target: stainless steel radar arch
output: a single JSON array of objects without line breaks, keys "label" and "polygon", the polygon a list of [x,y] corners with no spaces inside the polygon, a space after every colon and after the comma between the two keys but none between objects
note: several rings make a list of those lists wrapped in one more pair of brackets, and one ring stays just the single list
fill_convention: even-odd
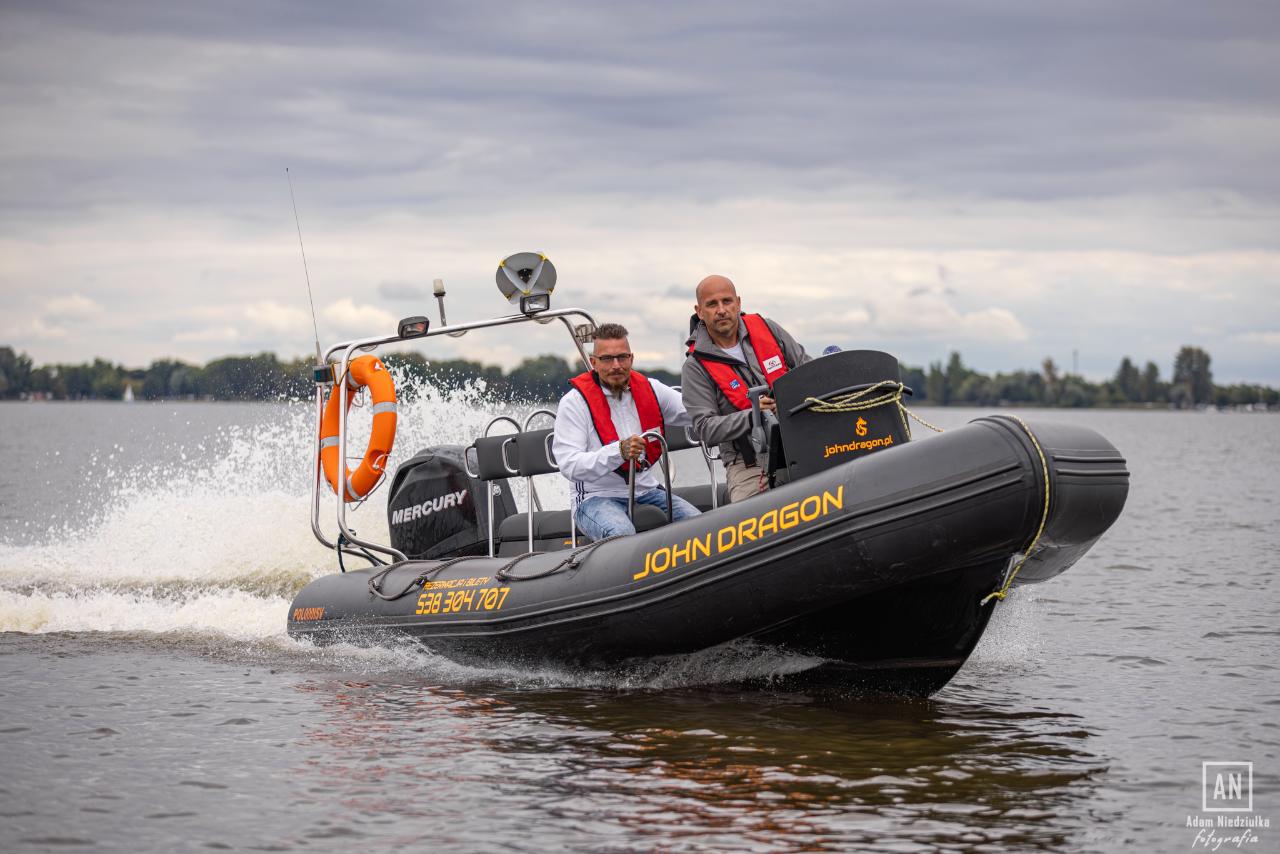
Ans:
[{"label": "stainless steel radar arch", "polygon": [[[423,335],[405,336],[399,335],[364,338],[340,343],[329,348],[324,355],[324,364],[329,365],[338,353],[342,354],[336,363],[336,379],[345,380],[353,355],[358,351],[371,351],[384,344],[447,335],[455,337],[460,333],[476,329],[516,325],[532,321],[545,324],[558,319],[566,328],[584,365],[590,370],[590,363],[584,345],[596,325],[591,315],[583,309],[567,308],[542,311],[535,315],[518,314],[430,329]],[[346,524],[346,502],[341,491],[334,490],[337,525],[340,533],[339,542],[330,541],[321,528],[320,519],[321,482],[327,483],[320,460],[320,433],[325,403],[325,384],[316,383],[316,426],[313,445],[315,472],[312,488],[312,530],[318,541],[326,547],[355,556],[364,556],[359,552],[339,544],[342,540],[388,556],[397,562],[407,561],[407,556],[395,548],[358,537]],[[346,465],[348,384],[338,380],[336,390],[339,395],[339,415],[338,456],[340,481],[345,475]],[[578,318],[586,322],[575,329],[569,318]]]}]

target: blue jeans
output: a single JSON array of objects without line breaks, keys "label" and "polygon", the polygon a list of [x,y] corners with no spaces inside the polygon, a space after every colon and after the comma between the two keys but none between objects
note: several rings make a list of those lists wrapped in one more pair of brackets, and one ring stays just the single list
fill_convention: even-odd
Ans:
[{"label": "blue jeans", "polygon": [[[637,533],[627,514],[628,499],[596,496],[587,499],[578,506],[575,517],[580,530],[594,541],[612,536]],[[665,514],[667,494],[663,488],[656,488],[635,496],[636,505],[645,504],[657,507]],[[687,501],[675,495],[671,495],[673,521],[700,515],[700,511]]]}]

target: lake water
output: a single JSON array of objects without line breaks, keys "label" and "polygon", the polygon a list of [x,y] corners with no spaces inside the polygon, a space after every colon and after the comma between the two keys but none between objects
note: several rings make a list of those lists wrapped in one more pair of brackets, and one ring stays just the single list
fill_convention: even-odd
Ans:
[{"label": "lake water", "polygon": [[[1016,590],[999,608],[974,657],[948,687],[927,702],[735,688],[744,677],[784,672],[792,663],[771,649],[731,648],[621,674],[464,668],[412,646],[392,649],[314,648],[287,638],[284,621],[292,594],[334,564],[309,531],[311,405],[0,404],[0,851],[352,850],[571,851],[1145,851],[1200,850],[1226,836],[1222,850],[1280,851],[1280,419],[1264,414],[1020,411],[1025,418],[1082,422],[1105,434],[1128,457],[1133,487],[1124,516],[1082,562],[1048,584]],[[478,392],[445,397],[428,390],[404,410],[396,457],[435,441],[467,442],[488,420]],[[1272,826],[1200,831],[1204,762],[1252,762],[1252,813]],[[353,527],[385,537],[385,505],[376,499],[354,516]],[[983,412],[947,408],[922,413],[943,427],[960,425]]]}]

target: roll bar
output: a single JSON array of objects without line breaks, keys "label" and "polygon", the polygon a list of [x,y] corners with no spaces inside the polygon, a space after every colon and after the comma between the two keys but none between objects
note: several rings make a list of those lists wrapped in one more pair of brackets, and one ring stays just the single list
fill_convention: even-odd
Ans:
[{"label": "roll bar", "polygon": [[[338,451],[339,471],[345,473],[347,454],[347,408],[349,393],[347,382],[336,382],[346,377],[353,357],[358,351],[367,352],[389,343],[427,338],[485,328],[507,326],[531,322],[543,324],[558,320],[565,326],[584,365],[590,370],[590,363],[583,344],[569,319],[575,317],[586,321],[593,328],[596,324],[591,315],[581,308],[551,309],[534,315],[517,314],[467,323],[440,326],[421,335],[406,337],[399,334],[350,340],[330,347],[323,356],[324,365],[329,365],[338,354],[335,377],[339,399],[339,416]],[[407,556],[395,548],[359,538],[347,525],[345,500],[341,490],[334,490],[336,505],[336,522],[340,533],[336,542],[328,540],[320,525],[321,483],[325,481],[320,458],[320,433],[325,403],[326,384],[316,383],[316,426],[313,444],[314,472],[311,521],[313,533],[321,544],[342,553],[364,557],[360,552],[346,547],[343,541],[386,555],[396,562],[407,561]],[[493,541],[490,530],[490,552]],[[493,496],[490,490],[490,510]]]}]

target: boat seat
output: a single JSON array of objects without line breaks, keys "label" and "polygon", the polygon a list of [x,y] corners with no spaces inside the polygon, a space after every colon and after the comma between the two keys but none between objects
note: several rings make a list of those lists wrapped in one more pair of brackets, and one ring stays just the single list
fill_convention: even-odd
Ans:
[{"label": "boat seat", "polygon": [[518,473],[512,462],[515,452],[516,435],[507,434],[490,437],[477,438],[473,444],[479,479],[487,481],[504,480]]},{"label": "boat seat", "polygon": [[[569,510],[536,511],[534,515],[534,540],[570,539],[570,519]],[[509,516],[503,520],[499,528],[497,538],[499,542],[527,542],[528,532],[528,517],[526,513],[519,513]],[[664,510],[646,505],[637,505],[635,515],[637,531],[646,531],[666,524],[666,515]],[[584,537],[579,537],[579,543],[590,541]]]},{"label": "boat seat", "polygon": [[[711,484],[697,484],[699,485],[679,486],[673,488],[673,493],[692,504],[704,513],[712,509]],[[723,507],[729,503],[727,484],[723,483],[716,484],[718,495],[718,506]]]},{"label": "boat seat", "polygon": [[[568,538],[570,534],[570,519],[568,510],[553,510],[549,511],[534,511],[534,540]],[[499,527],[497,538],[500,542],[525,541],[528,536],[528,513],[520,512],[507,517]]]},{"label": "boat seat", "polygon": [[669,452],[674,453],[678,451],[698,447],[699,444],[692,434],[692,428],[684,427],[672,427],[667,429],[665,436]]},{"label": "boat seat", "polygon": [[553,428],[523,431],[515,436],[516,462],[516,471],[520,477],[533,477],[538,475],[558,472],[559,468],[551,452],[551,445],[553,434]]}]

